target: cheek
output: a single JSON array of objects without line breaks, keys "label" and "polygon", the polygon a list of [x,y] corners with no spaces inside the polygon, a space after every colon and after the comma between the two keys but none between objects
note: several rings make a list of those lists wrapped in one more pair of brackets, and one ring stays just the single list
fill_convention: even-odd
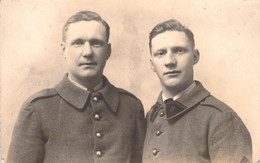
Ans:
[{"label": "cheek", "polygon": [[98,60],[100,60],[98,61],[103,63],[104,61],[105,63],[108,58],[108,53],[107,55],[106,50],[99,50],[94,52],[97,59]]},{"label": "cheek", "polygon": [[68,59],[71,63],[71,61],[75,61],[79,59],[77,58],[79,58],[81,54],[79,49],[69,49],[66,51],[66,55],[67,61]]},{"label": "cheek", "polygon": [[156,70],[161,69],[165,66],[164,65],[163,59],[154,59],[152,62],[152,64]]},{"label": "cheek", "polygon": [[187,69],[191,69],[193,66],[193,58],[189,57],[182,57],[184,58],[179,58],[178,63],[180,68]]}]

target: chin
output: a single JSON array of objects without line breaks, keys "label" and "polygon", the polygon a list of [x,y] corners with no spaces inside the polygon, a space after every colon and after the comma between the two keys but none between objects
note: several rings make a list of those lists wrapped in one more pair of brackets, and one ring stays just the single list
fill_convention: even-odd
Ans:
[{"label": "chin", "polygon": [[81,80],[94,78],[96,78],[94,77],[98,75],[95,73],[91,73],[87,72],[89,73],[81,73],[73,74],[74,77],[77,78]]},{"label": "chin", "polygon": [[180,83],[183,83],[179,80],[175,78],[171,79],[169,79],[163,82],[163,86],[164,84],[165,86],[166,87],[172,88],[179,87],[183,84]]},{"label": "chin", "polygon": [[85,79],[92,79],[96,77],[98,75],[94,74],[89,74],[85,75],[80,76]]},{"label": "chin", "polygon": [[175,84],[169,84],[165,85],[166,88],[171,89],[178,89],[182,86],[181,85]]}]

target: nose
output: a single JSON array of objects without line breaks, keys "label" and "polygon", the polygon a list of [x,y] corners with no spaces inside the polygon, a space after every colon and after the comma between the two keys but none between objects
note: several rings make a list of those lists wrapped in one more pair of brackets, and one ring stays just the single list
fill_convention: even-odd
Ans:
[{"label": "nose", "polygon": [[92,56],[93,52],[92,48],[90,44],[91,43],[85,42],[85,44],[84,45],[81,53],[83,54],[80,54],[84,57],[87,57]]},{"label": "nose", "polygon": [[165,56],[165,66],[172,66],[176,65],[177,62],[174,54],[170,52],[168,52]]}]

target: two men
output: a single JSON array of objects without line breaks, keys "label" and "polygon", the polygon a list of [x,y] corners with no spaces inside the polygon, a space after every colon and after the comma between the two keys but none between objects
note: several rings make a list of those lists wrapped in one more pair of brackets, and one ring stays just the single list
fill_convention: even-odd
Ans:
[{"label": "two men", "polygon": [[144,112],[142,104],[134,95],[122,89],[117,88],[110,83],[103,74],[103,70],[111,52],[111,46],[109,42],[109,26],[98,14],[88,11],[83,11],[77,13],[68,19],[63,29],[63,41],[61,45],[64,57],[69,66],[69,73],[65,75],[63,80],[53,88],[43,90],[31,96],[23,105],[15,126],[8,156],[8,163],[81,163],[85,162],[89,163],[93,162],[116,163],[140,163],[142,160],[142,153],[145,128]]},{"label": "two men", "polygon": [[147,124],[145,144],[143,150],[144,132],[144,114],[142,104],[135,96],[124,90],[114,87],[103,75],[103,70],[111,52],[111,46],[109,42],[109,26],[98,14],[88,11],[83,11],[71,16],[64,26],[62,47],[63,55],[69,66],[69,73],[65,75],[63,80],[53,88],[44,90],[34,95],[27,100],[22,108],[15,127],[8,157],[8,162],[40,163],[45,162],[64,162],[68,163],[87,162],[126,163],[137,163],[142,161],[142,150],[143,152],[143,162],[243,162],[251,161],[251,138],[244,124],[233,110],[210,94],[199,81],[193,81],[193,67],[199,60],[199,53],[196,49],[192,32],[175,20],[171,20],[158,24],[151,32],[149,41],[151,56],[150,62],[152,70],[157,74],[160,80],[162,90],[156,103],[147,114]]},{"label": "two men", "polygon": [[228,106],[211,95],[202,85],[199,81],[194,81],[193,74],[193,67],[199,60],[199,52],[195,47],[193,33],[187,28],[177,21],[171,19],[155,26],[150,33],[149,41],[151,57],[150,61],[152,70],[156,73],[160,81],[162,90],[158,98],[158,100],[148,113],[146,118],[147,122],[147,126],[143,157],[144,163],[151,163],[190,162],[206,162],[235,163],[252,161],[252,145],[250,135],[246,127],[236,113]]}]

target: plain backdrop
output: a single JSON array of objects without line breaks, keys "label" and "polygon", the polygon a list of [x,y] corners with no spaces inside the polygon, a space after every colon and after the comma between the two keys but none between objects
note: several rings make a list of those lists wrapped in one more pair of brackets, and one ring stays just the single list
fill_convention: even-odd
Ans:
[{"label": "plain backdrop", "polygon": [[117,0],[109,1],[101,0],[4,0],[1,3],[1,31],[0,35],[1,73],[1,147],[2,157],[5,161],[9,146],[13,127],[22,103],[32,94],[44,88],[52,87],[61,80],[67,70],[62,56],[60,47],[62,26],[71,15],[81,10],[89,10],[97,12],[107,21],[111,28],[110,41],[112,45],[112,54],[108,62],[104,73],[111,82],[118,87],[126,89],[136,95],[143,103],[146,113],[154,103],[160,91],[160,85],[156,75],[150,70],[149,61],[148,34],[157,23],[173,18],[180,21],[194,32],[196,45],[200,52],[200,61],[195,67],[195,79],[200,81],[211,93],[234,109],[245,123],[251,134],[253,142],[253,152],[254,162],[260,159],[260,56],[260,0],[200,0],[196,1],[190,0],[133,0],[129,1]]}]

